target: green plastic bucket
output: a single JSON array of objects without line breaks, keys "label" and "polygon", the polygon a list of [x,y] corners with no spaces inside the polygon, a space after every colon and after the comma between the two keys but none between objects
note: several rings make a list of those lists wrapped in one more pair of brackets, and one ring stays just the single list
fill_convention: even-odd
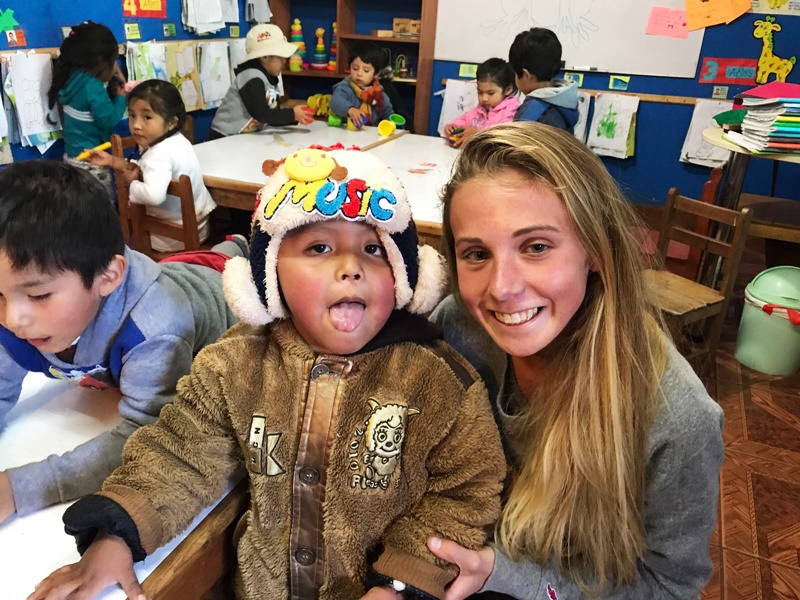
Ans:
[{"label": "green plastic bucket", "polygon": [[788,376],[800,370],[800,267],[779,266],[763,271],[745,289],[745,303],[738,334],[735,356],[740,363],[754,370],[773,375]]}]

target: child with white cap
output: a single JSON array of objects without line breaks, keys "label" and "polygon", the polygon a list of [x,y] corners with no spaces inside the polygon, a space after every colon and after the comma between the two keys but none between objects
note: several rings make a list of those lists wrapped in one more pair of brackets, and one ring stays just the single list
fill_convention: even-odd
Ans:
[{"label": "child with white cap", "polygon": [[189,525],[201,510],[223,494],[228,479],[244,467],[249,478],[251,505],[237,527],[236,597],[243,599],[391,600],[444,598],[446,584],[457,574],[453,565],[437,560],[424,545],[429,536],[447,537],[473,549],[480,546],[499,513],[499,495],[507,467],[484,385],[466,361],[441,341],[441,332],[422,316],[436,305],[445,283],[441,256],[430,246],[419,247],[408,199],[397,177],[376,156],[352,150],[304,149],[279,162],[265,161],[264,172],[271,177],[258,195],[249,260],[242,257],[229,260],[222,278],[227,301],[242,323],[199,354],[172,405],[165,406],[157,423],[140,429],[125,446],[123,464],[104,482],[103,490],[76,503],[63,515],[67,532],[75,536],[83,557],[78,565],[62,568],[40,584],[28,600],[67,598],[77,588],[86,599],[118,581],[129,598],[144,598],[132,567]]},{"label": "child with white cap", "polygon": [[280,126],[311,123],[314,111],[305,106],[288,101],[280,105],[281,91],[279,87],[279,77],[289,57],[297,51],[297,46],[288,42],[285,35],[277,25],[263,23],[252,28],[247,35],[245,44],[246,60],[233,70],[236,76],[213,119],[209,140],[236,134],[258,131],[267,126]]}]

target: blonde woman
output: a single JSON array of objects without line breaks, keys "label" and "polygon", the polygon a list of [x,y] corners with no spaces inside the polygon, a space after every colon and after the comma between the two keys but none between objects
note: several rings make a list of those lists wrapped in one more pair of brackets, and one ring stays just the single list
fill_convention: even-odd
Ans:
[{"label": "blonde woman", "polygon": [[500,592],[516,598],[562,600],[587,597],[638,599],[696,598],[712,573],[708,542],[715,525],[719,471],[723,457],[722,412],[662,331],[658,313],[647,303],[637,243],[631,234],[632,212],[604,167],[587,147],[565,132],[537,123],[501,124],[476,134],[465,146],[444,193],[444,242],[456,293],[437,308],[431,318],[443,326],[447,340],[479,370],[487,382],[513,474],[493,545],[475,553],[450,541],[432,538],[427,542],[433,553],[460,566],[460,575],[449,587],[446,600],[458,600],[478,591]]}]

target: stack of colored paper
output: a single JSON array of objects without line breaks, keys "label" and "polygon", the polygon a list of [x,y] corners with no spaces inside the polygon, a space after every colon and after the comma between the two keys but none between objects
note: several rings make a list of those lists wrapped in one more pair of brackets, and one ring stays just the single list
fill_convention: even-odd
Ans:
[{"label": "stack of colored paper", "polygon": [[725,138],[747,149],[753,153],[767,153],[800,154],[800,85],[782,83],[777,86],[772,83],[741,94],[741,100],[747,112],[741,126],[741,133],[730,131],[724,134]]}]

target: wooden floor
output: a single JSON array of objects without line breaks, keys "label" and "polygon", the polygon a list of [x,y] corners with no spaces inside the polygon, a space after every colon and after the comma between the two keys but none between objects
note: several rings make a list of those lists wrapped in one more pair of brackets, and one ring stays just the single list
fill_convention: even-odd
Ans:
[{"label": "wooden floor", "polygon": [[[711,543],[711,554],[715,564],[714,576],[700,597],[704,600],[800,599],[800,374],[785,378],[772,377],[751,370],[739,364],[733,357],[741,302],[729,314],[722,346],[717,361],[716,390],[711,393],[717,399],[725,414],[724,436],[726,455],[720,479],[721,493],[716,530]],[[763,243],[750,239],[740,269],[740,288],[764,268]]]}]

